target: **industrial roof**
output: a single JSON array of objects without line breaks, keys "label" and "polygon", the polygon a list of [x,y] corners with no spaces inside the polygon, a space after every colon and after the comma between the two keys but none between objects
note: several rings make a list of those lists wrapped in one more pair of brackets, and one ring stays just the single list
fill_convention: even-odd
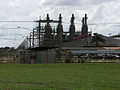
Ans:
[{"label": "industrial roof", "polygon": [[62,47],[62,49],[73,50],[120,50],[120,47]]}]

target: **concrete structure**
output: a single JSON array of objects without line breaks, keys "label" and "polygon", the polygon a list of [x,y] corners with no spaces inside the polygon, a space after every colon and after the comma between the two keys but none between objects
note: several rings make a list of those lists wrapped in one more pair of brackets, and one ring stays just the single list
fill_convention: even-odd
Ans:
[{"label": "concrete structure", "polygon": [[16,56],[17,62],[18,63],[23,64],[27,63],[25,64],[30,64],[31,63],[31,59],[30,50],[24,50],[26,49],[22,50],[18,50],[18,52]]},{"label": "concrete structure", "polygon": [[55,63],[56,61],[56,53],[55,49],[46,49],[48,50],[37,51],[36,54],[36,62],[34,63]]},{"label": "concrete structure", "polygon": [[52,49],[53,48],[50,49],[42,47],[45,49],[40,48],[36,48],[27,50],[18,50],[17,58],[17,62],[21,64],[27,64],[42,63],[55,63],[56,61],[56,52],[54,48]]}]

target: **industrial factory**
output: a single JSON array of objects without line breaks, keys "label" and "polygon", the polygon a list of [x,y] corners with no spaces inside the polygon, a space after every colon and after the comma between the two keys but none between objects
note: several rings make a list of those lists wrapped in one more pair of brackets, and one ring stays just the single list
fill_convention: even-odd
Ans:
[{"label": "industrial factory", "polygon": [[37,27],[33,28],[33,30],[30,34],[30,35],[26,37],[26,38],[21,44],[18,48],[18,52],[16,56],[18,64],[19,63],[27,63],[25,64],[34,63],[47,63],[64,62],[66,58],[67,59],[68,59],[76,57],[81,59],[82,58],[87,58],[92,59],[97,57],[101,58],[101,56],[105,58],[112,55],[112,58],[119,58],[120,52],[120,39],[118,39],[118,36],[112,36],[110,37],[102,35],[97,33],[93,33],[93,35],[91,31],[89,31],[87,22],[88,18],[87,19],[87,14],[82,18],[81,22],[82,26],[80,29],[80,31],[76,31],[75,24],[74,22],[75,18],[74,14],[71,15],[71,17],[69,29],[68,31],[65,31],[62,24],[62,16],[63,15],[59,14],[59,18],[58,20],[54,20],[49,17],[49,15],[48,13],[45,20],[39,19],[41,20],[36,21],[37,25]]}]

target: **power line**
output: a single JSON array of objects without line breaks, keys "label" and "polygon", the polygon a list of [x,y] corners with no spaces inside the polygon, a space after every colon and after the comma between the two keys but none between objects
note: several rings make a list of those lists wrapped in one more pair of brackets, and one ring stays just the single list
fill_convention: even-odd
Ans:
[{"label": "power line", "polygon": [[[117,25],[118,25],[119,27],[120,23],[88,23],[88,25],[114,25],[112,26]],[[5,22],[11,23],[9,22],[14,23],[18,22],[21,23],[29,23],[33,22],[31,23],[36,22],[38,21],[0,21],[0,23]],[[70,22],[64,21],[61,23],[70,24]],[[76,24],[79,25],[77,24],[81,25],[82,25],[82,24],[78,22],[79,23],[74,23]]]},{"label": "power line", "polygon": [[[88,25],[103,25],[101,24],[106,25],[118,25],[119,24],[120,26],[120,23],[88,23]],[[1,22],[38,22],[36,21],[0,21]],[[64,23],[69,24],[70,22],[65,21],[61,22]],[[82,24],[80,23],[74,23],[77,24]]]},{"label": "power line", "polygon": [[[119,27],[120,23],[88,23],[88,25],[118,25]],[[75,21],[75,24],[83,25],[82,24],[78,22],[76,23]],[[62,23],[70,24],[70,22],[64,22]]]},{"label": "power line", "polygon": [[20,28],[0,28],[1,29],[22,29]]},{"label": "power line", "polygon": [[120,23],[90,23],[87,25],[120,25]]},{"label": "power line", "polygon": [[18,28],[0,28],[1,29],[22,29],[26,30],[31,31],[30,29],[21,27],[16,27]]},{"label": "power line", "polygon": [[37,22],[35,21],[0,21],[1,22]]}]

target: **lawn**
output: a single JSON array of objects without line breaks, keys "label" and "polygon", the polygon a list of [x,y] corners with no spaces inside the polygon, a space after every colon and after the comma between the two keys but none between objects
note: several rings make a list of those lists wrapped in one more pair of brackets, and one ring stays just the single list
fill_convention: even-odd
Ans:
[{"label": "lawn", "polygon": [[0,90],[30,90],[34,89],[43,90],[120,90],[120,64],[116,63],[73,63],[67,64],[63,63],[65,64],[0,64]]}]

